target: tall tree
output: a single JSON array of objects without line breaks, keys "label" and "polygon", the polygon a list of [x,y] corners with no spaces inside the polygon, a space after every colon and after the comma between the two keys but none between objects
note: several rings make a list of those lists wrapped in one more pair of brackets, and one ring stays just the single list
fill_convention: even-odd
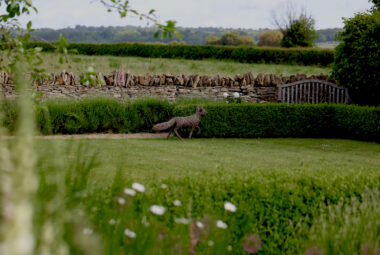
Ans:
[{"label": "tall tree", "polygon": [[[370,11],[356,14],[353,18],[344,19],[344,31],[339,34],[338,38],[341,42],[336,48],[332,74],[338,81],[342,85],[348,87],[353,102],[359,104],[368,105],[380,105],[380,36],[380,11],[376,6]],[[379,1],[373,1],[375,2],[379,3]]]},{"label": "tall tree", "polygon": [[281,42],[281,47],[308,47],[312,46],[314,41],[317,37],[315,29],[315,21],[313,17],[303,8],[299,11],[296,7],[292,2],[288,1],[285,8],[283,8],[279,16],[276,12],[272,12],[273,21],[278,28],[283,34],[283,38]]}]

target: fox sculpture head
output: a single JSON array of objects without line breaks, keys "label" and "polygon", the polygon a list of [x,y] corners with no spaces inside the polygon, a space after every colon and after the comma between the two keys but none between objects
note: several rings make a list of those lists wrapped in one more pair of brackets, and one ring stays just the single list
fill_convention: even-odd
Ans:
[{"label": "fox sculpture head", "polygon": [[196,111],[196,113],[199,113],[201,115],[205,115],[209,113],[201,106],[197,106]]}]

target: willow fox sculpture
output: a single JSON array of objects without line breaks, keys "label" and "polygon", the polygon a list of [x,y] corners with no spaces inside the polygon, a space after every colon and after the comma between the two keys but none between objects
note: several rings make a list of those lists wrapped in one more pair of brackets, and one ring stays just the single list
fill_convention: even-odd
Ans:
[{"label": "willow fox sculpture", "polygon": [[173,131],[177,136],[178,138],[182,140],[182,138],[177,131],[179,129],[185,127],[190,127],[191,129],[189,136],[189,139],[191,139],[194,128],[198,128],[198,134],[199,136],[201,130],[199,126],[198,126],[201,120],[202,116],[207,114],[208,113],[203,107],[197,106],[195,114],[191,115],[192,116],[180,117],[176,117],[166,122],[160,123],[153,126],[152,130],[155,131],[162,131],[170,129],[167,139],[168,139]]}]

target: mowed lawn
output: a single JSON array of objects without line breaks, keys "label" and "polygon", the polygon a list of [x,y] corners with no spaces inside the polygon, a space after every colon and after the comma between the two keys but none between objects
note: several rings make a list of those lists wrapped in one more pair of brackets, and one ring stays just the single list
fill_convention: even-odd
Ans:
[{"label": "mowed lawn", "polygon": [[166,178],[179,178],[189,175],[198,175],[202,178],[207,178],[212,175],[221,172],[227,176],[266,171],[290,172],[296,175],[307,173],[327,174],[332,173],[343,176],[349,173],[380,172],[380,145],[376,143],[346,140],[324,139],[199,139],[180,141],[171,137],[171,140],[159,139],[123,139],[119,140],[103,139],[63,140],[37,140],[39,154],[45,159],[50,159],[51,145],[60,150],[61,157],[68,161],[75,159],[78,152],[75,148],[80,144],[82,148],[81,157],[89,158],[95,155],[97,165],[93,172],[92,181],[106,183],[112,180],[116,170],[121,169],[124,175],[132,181],[149,182],[162,180]]}]

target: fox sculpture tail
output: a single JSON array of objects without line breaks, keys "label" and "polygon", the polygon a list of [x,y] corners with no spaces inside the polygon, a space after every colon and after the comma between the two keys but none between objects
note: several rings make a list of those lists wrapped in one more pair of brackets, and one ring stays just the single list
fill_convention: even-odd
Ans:
[{"label": "fox sculpture tail", "polygon": [[171,128],[175,123],[176,121],[174,117],[173,119],[169,120],[169,121],[157,124],[153,126],[152,130],[155,131],[161,131]]}]

